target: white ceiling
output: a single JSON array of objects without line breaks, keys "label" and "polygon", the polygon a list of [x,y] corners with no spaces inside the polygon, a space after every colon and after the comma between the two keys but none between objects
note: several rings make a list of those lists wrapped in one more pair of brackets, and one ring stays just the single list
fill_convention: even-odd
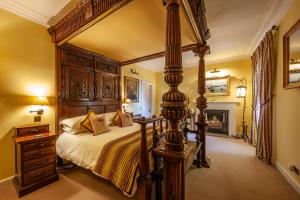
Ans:
[{"label": "white ceiling", "polygon": [[[96,52],[118,61],[123,62],[159,52],[165,51],[166,10],[161,0],[134,0],[119,10],[82,32],[72,38],[68,42],[76,46]],[[194,44],[198,41],[194,35],[193,30],[182,9],[180,9],[181,42],[183,46]]]},{"label": "white ceiling", "polygon": [[[211,33],[211,37],[208,41],[211,50],[211,54],[206,56],[206,63],[211,64],[228,61],[249,58],[265,34],[267,30],[271,28],[273,25],[277,25],[291,3],[293,0],[210,0],[205,0],[207,21]],[[138,65],[153,71],[162,71],[164,67],[164,58],[163,58],[138,63]],[[183,65],[185,68],[198,66],[199,61],[199,57],[194,55],[192,52],[185,52],[183,55]]]},{"label": "white ceiling", "polygon": [[0,3],[0,8],[2,8],[14,13],[20,16],[28,19],[42,25],[47,27],[49,26],[48,22],[52,17],[57,15],[71,0],[1,0]]},{"label": "white ceiling", "polygon": [[[249,58],[252,53],[266,32],[273,25],[277,25],[293,0],[209,0],[205,0],[207,13],[207,19],[208,25],[211,31],[211,37],[208,42],[211,49],[211,54],[206,57],[206,61],[208,64],[244,58]],[[49,26],[54,16],[62,16],[62,8],[64,11],[69,4],[79,1],[77,0],[0,0],[0,7],[45,26]],[[162,71],[164,67],[164,58],[138,63],[138,65],[149,69],[153,71]],[[187,52],[183,54],[183,67],[193,67],[198,66],[198,58],[191,52]]]}]

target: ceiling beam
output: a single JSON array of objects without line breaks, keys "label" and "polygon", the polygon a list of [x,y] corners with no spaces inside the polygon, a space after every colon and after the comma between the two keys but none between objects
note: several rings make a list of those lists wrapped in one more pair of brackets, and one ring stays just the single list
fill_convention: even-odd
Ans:
[{"label": "ceiling beam", "polygon": [[[144,61],[146,61],[159,58],[163,57],[167,54],[166,53],[164,50],[163,52],[161,52],[145,56],[130,60],[122,62],[121,63],[122,67],[123,66],[136,63]],[[196,44],[192,44],[190,45],[189,45],[182,47],[182,52],[185,52],[193,50],[198,46]]]}]

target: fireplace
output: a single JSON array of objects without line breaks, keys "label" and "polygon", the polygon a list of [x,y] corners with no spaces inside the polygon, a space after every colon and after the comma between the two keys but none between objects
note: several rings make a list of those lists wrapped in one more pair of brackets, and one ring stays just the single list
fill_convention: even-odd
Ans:
[{"label": "fireplace", "polygon": [[227,134],[228,136],[228,117],[229,111],[227,110],[211,110],[209,109],[205,111],[206,115],[207,126],[207,130],[205,131],[214,133]]}]

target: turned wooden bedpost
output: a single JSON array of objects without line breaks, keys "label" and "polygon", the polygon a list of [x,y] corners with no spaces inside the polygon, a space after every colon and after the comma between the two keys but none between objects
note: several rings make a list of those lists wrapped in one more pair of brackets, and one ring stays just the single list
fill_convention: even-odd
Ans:
[{"label": "turned wooden bedpost", "polygon": [[209,161],[206,156],[206,118],[204,110],[207,108],[207,99],[204,95],[206,91],[205,86],[205,63],[204,59],[205,55],[209,52],[209,47],[205,45],[199,45],[194,51],[199,57],[200,58],[199,62],[198,77],[198,92],[199,96],[197,99],[196,106],[199,110],[198,119],[196,123],[198,131],[197,138],[197,142],[202,142],[201,151],[201,166],[205,167],[209,167]]},{"label": "turned wooden bedpost", "polygon": [[147,143],[147,131],[146,126],[147,124],[145,118],[143,118],[139,123],[141,126],[141,136],[140,155],[140,171],[139,188],[140,186],[139,193],[139,200],[151,200],[152,184],[152,180],[150,175],[149,162],[148,150]]},{"label": "turned wooden bedpost", "polygon": [[183,134],[178,125],[180,120],[185,116],[185,105],[184,103],[186,98],[184,94],[178,90],[178,85],[183,82],[182,69],[182,61],[181,40],[180,19],[179,8],[179,4],[178,0],[165,0],[167,11],[166,46],[165,71],[164,70],[165,75],[164,80],[169,86],[169,91],[164,94],[162,98],[163,103],[161,104],[162,110],[162,115],[170,122],[170,126],[166,132],[166,141],[165,146],[167,150],[174,151],[183,151],[184,146],[183,141]]},{"label": "turned wooden bedpost", "polygon": [[167,13],[166,41],[165,74],[164,80],[168,84],[169,88],[168,92],[164,93],[162,99],[163,103],[161,105],[162,109],[161,113],[166,119],[169,125],[166,131],[164,149],[160,149],[155,152],[161,157],[163,157],[164,165],[163,175],[164,179],[164,200],[184,200],[185,196],[185,192],[184,153],[184,144],[183,142],[184,138],[183,133],[179,128],[179,121],[184,117],[186,112],[184,103],[186,99],[185,95],[178,90],[178,86],[183,80],[181,41],[180,19],[179,6],[179,0],[164,0],[164,4],[166,5]]}]

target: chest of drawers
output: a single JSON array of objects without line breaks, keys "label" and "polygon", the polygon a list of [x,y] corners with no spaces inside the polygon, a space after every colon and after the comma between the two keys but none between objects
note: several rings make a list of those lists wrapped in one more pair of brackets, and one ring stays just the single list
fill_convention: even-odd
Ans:
[{"label": "chest of drawers", "polygon": [[14,179],[15,186],[18,193],[20,197],[55,181],[59,179],[56,169],[56,161],[55,142],[57,135],[49,132],[49,125],[30,125],[32,126],[16,127],[15,148],[16,175]]}]

